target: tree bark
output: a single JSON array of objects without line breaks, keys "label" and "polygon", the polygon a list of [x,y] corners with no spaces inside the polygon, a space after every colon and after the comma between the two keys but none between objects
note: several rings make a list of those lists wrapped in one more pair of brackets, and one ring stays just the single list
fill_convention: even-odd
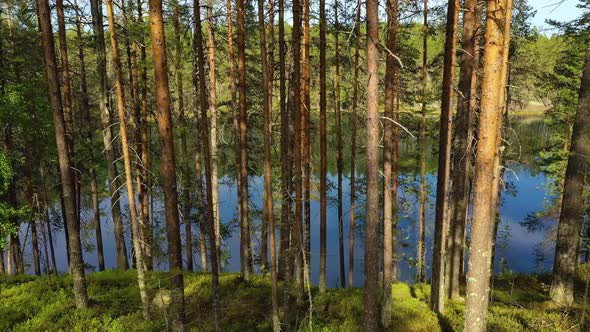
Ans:
[{"label": "tree bark", "polygon": [[311,273],[309,267],[311,247],[311,175],[311,144],[310,125],[311,109],[310,90],[311,82],[310,69],[311,65],[310,52],[310,7],[309,0],[303,0],[303,41],[301,67],[302,68],[301,95],[301,120],[302,138],[301,142],[302,154],[304,190],[303,189],[304,219],[304,250],[305,260],[304,273],[306,280],[310,280]]},{"label": "tree bark", "polygon": [[[219,313],[219,271],[217,255],[218,255],[216,247],[214,218],[212,186],[212,176],[209,139],[208,133],[207,116],[207,111],[208,103],[206,93],[204,64],[205,58],[204,56],[201,24],[200,20],[195,20],[194,27],[194,41],[196,44],[198,69],[199,99],[201,112],[200,117],[201,141],[204,154],[205,169],[206,187],[207,213],[208,226],[207,230],[209,239],[209,247],[212,276],[213,298],[214,320],[217,328]],[[196,19],[201,17],[199,0],[195,0],[193,8],[193,15]]]},{"label": "tree bark", "polygon": [[355,222],[355,218],[356,172],[356,145],[357,123],[359,84],[358,78],[359,74],[360,42],[360,23],[361,1],[359,0],[357,4],[354,31],[355,44],[354,61],[354,77],[353,88],[352,105],[351,146],[351,160],[350,183],[350,200],[349,223],[349,261],[348,282],[349,288],[354,287],[354,270]]},{"label": "tree bark", "polygon": [[53,242],[53,238],[49,213],[49,202],[46,181],[46,173],[45,162],[41,157],[39,160],[39,172],[40,176],[43,205],[44,214],[48,237],[49,247],[51,256],[52,272],[57,274],[56,260],[54,246]]},{"label": "tree bark", "polygon": [[[212,195],[213,214],[215,230],[215,243],[217,253],[221,253],[220,213],[218,167],[218,149],[217,138],[218,134],[217,121],[217,97],[216,86],[217,82],[216,75],[216,50],[214,32],[215,23],[213,13],[213,0],[208,0],[207,13],[207,18],[208,22],[207,26],[208,42],[207,40],[208,50],[209,72],[209,101],[210,123],[210,133],[211,169]],[[221,267],[221,255],[217,255],[218,264],[217,264],[219,270]]]},{"label": "tree bark", "polygon": [[326,290],[326,264],[327,218],[327,146],[326,99],[326,19],[325,0],[320,0],[320,16],[319,20],[320,38],[319,46],[320,56],[320,72],[319,76],[320,92],[320,258],[319,287],[321,293]]},{"label": "tree bark", "polygon": [[454,81],[456,58],[459,0],[448,1],[445,49],[443,72],[443,77],[439,140],[439,146],[435,224],[433,255],[430,306],[436,313],[443,313],[445,308],[445,274],[446,246],[448,227],[448,216],[450,172],[452,117],[451,108],[453,104],[454,92]]},{"label": "tree bark", "polygon": [[497,186],[494,191],[493,179],[500,176],[499,165],[495,159],[499,157],[498,144],[501,121],[503,79],[504,53],[508,51],[508,44],[509,40],[511,11],[511,0],[494,1],[490,0],[487,6],[487,11],[482,84],[481,106],[479,117],[480,128],[478,134],[477,155],[475,165],[473,209],[471,232],[471,243],[467,281],[467,293],[465,316],[465,331],[486,331],[486,317],[489,299],[490,269],[490,262],[496,206],[493,197],[497,195]]},{"label": "tree bark", "polygon": [[104,31],[102,8],[102,2],[99,0],[90,0],[92,15],[96,54],[97,54],[97,71],[99,78],[98,90],[99,98],[99,106],[102,130],[103,130],[103,140],[107,165],[108,184],[109,188],[111,205],[111,212],[114,228],[117,264],[117,268],[125,270],[129,267],[125,242],[121,209],[120,195],[118,191],[118,172],[115,163],[116,159],[113,143],[112,124],[110,112],[107,106],[107,93],[108,89],[107,85],[106,58],[106,53]]},{"label": "tree bark", "polygon": [[[392,120],[394,115],[397,82],[397,60],[387,51],[386,64],[385,99],[384,118],[383,125],[384,129],[383,144],[383,195],[384,199],[383,208],[384,217],[383,228],[383,295],[381,323],[385,327],[389,327],[391,319],[391,285],[394,280],[393,269],[393,256],[395,224],[394,223],[394,193],[393,178],[393,167],[392,160],[394,147],[393,126]],[[398,0],[387,0],[387,7],[388,24],[387,29],[387,49],[395,55],[396,53],[398,22]]]},{"label": "tree bark", "polygon": [[579,94],[579,104],[573,128],[564,185],[562,205],[559,222],[553,271],[553,278],[550,295],[552,300],[562,306],[571,306],[574,302],[574,281],[576,270],[584,201],[583,191],[585,175],[588,165],[587,157],[590,151],[590,45],[586,57]]},{"label": "tree bark", "polygon": [[140,242],[140,229],[138,223],[133,184],[133,177],[131,163],[131,157],[129,149],[125,103],[125,92],[123,84],[123,74],[119,51],[118,38],[113,7],[113,0],[107,0],[106,5],[108,20],[109,24],[110,40],[112,52],[112,60],[114,69],[118,116],[119,120],[121,148],[123,155],[126,185],[129,208],[133,237],[133,247],[136,260],[136,265],[140,295],[143,306],[143,315],[144,319],[148,320],[150,316],[150,301],[147,294],[143,253]]},{"label": "tree bark", "polygon": [[377,299],[378,295],[378,243],[379,205],[379,146],[380,133],[379,112],[379,79],[378,75],[379,59],[379,53],[378,49],[379,37],[378,0],[367,0],[366,4],[367,28],[367,66],[368,80],[367,84],[366,117],[367,136],[366,141],[366,194],[365,265],[364,300],[364,329],[369,332],[378,330],[379,312]]},{"label": "tree bark", "polygon": [[[276,258],[275,251],[275,239],[273,207],[272,178],[271,152],[272,138],[271,124],[272,116],[272,67],[269,66],[266,39],[266,33],[264,17],[264,5],[263,0],[258,0],[258,23],[260,38],[260,43],[262,70],[262,80],[264,96],[264,103],[263,107],[264,115],[264,189],[263,216],[263,247],[261,261],[261,268],[264,269],[266,261],[266,250],[265,231],[264,227],[268,227],[267,231],[270,235],[270,242],[271,264],[270,268],[271,278],[271,293],[272,311],[273,331],[277,332],[280,331],[279,309],[278,305],[277,284]],[[269,12],[273,11],[272,0],[269,1],[270,7]],[[270,24],[274,23],[271,20]]]},{"label": "tree bark", "polygon": [[302,155],[302,148],[301,107],[301,9],[301,4],[299,0],[293,0],[293,7],[292,49],[293,57],[293,68],[292,79],[294,127],[294,161],[295,203],[294,226],[294,232],[292,235],[292,251],[296,258],[297,265],[296,286],[298,294],[298,299],[301,299],[303,284],[303,261],[302,224],[303,202]]},{"label": "tree bark", "polygon": [[240,143],[240,198],[240,248],[242,260],[242,276],[244,280],[249,281],[252,273],[252,264],[250,244],[250,236],[248,212],[249,211],[248,200],[249,196],[248,191],[248,148],[247,135],[248,131],[247,116],[246,93],[245,43],[246,34],[245,29],[244,0],[237,0],[237,44],[238,52],[237,56],[238,66],[238,82],[237,86],[238,90],[239,123]]},{"label": "tree bark", "polygon": [[291,140],[289,128],[289,119],[290,117],[286,102],[286,56],[284,34],[285,36],[284,4],[284,0],[279,0],[279,20],[278,24],[279,32],[279,87],[281,130],[281,156],[281,208],[280,231],[280,245],[278,271],[278,277],[282,280],[290,278],[289,271],[290,242],[291,224],[291,153],[290,144]]},{"label": "tree bark", "polygon": [[76,217],[76,208],[74,184],[68,147],[64,116],[62,109],[61,94],[58,80],[58,76],[49,5],[47,0],[37,0],[37,9],[39,17],[41,35],[45,66],[48,83],[51,104],[53,112],[53,120],[55,128],[56,142],[59,160],[59,164],[65,208],[66,211],[65,218],[69,231],[68,241],[70,248],[70,265],[73,279],[75,300],[77,308],[83,309],[88,307],[88,297],[86,289],[86,283],[82,255],[82,251],[80,237],[80,226],[79,221]]},{"label": "tree bark", "polygon": [[417,250],[417,282],[424,283],[426,278],[425,253],[425,226],[426,212],[426,160],[427,146],[426,135],[427,125],[426,121],[428,88],[428,82],[429,78],[428,71],[428,0],[423,0],[423,7],[422,56],[422,98],[421,113],[420,136],[420,173],[419,206],[419,226]]},{"label": "tree bark", "polygon": [[[34,207],[36,199],[33,187],[33,176],[32,165],[31,146],[27,146],[25,153],[25,190],[27,199],[30,203],[31,211],[34,211]],[[31,241],[33,256],[33,261],[34,271],[37,276],[41,275],[41,267],[38,236],[36,217],[35,213],[31,213],[31,220],[29,221],[31,232]]]},{"label": "tree bark", "polygon": [[450,225],[448,243],[448,258],[445,271],[447,295],[450,299],[460,296],[459,291],[461,256],[466,227],[469,198],[469,181],[471,170],[471,162],[473,134],[473,126],[477,88],[477,70],[479,62],[479,22],[477,12],[477,0],[467,0],[465,4],[466,10],[463,17],[462,54],[460,68],[459,89],[460,93],[457,105],[456,127],[453,148],[453,171],[450,212]]}]

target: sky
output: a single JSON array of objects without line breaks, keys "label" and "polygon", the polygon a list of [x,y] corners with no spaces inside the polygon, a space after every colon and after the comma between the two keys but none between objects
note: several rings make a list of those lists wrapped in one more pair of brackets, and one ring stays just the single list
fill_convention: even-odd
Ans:
[{"label": "sky", "polygon": [[533,25],[545,30],[550,28],[545,22],[546,19],[553,19],[559,21],[569,21],[578,17],[580,9],[576,8],[576,5],[580,2],[577,0],[528,0],[529,4],[538,12],[532,20]]}]

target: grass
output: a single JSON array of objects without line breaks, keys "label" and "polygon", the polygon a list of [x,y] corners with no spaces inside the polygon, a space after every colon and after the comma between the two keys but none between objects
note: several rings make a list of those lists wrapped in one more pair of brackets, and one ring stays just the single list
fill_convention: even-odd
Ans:
[{"label": "grass", "polygon": [[[87,275],[90,308],[81,310],[75,308],[71,289],[72,283],[68,276],[20,276],[14,277],[0,276],[0,331],[164,331],[169,326],[166,302],[157,300],[167,293],[168,277],[166,273],[152,273],[148,275],[149,294],[153,301],[153,315],[150,321],[143,321],[135,271],[106,271]],[[558,308],[548,300],[547,284],[543,277],[523,276],[496,279],[487,321],[488,331],[589,331],[590,326],[579,323],[584,307],[579,303],[570,309]],[[331,289],[321,294],[312,288],[311,314],[307,292],[298,302],[297,291],[287,284],[280,283],[279,290],[282,330],[287,331],[361,331],[363,315],[363,289]],[[265,276],[256,276],[248,283],[242,281],[237,274],[224,274],[220,277],[221,305],[220,327],[224,331],[268,331],[272,329],[270,312],[271,308],[269,278]],[[443,331],[463,331],[465,303],[462,299],[449,301],[445,314],[438,316],[430,311],[427,303],[430,293],[430,285],[395,283],[392,288],[392,323],[389,331]],[[185,296],[187,324],[190,331],[214,331],[211,304],[211,279],[209,275],[200,273],[186,273],[185,278]]]}]

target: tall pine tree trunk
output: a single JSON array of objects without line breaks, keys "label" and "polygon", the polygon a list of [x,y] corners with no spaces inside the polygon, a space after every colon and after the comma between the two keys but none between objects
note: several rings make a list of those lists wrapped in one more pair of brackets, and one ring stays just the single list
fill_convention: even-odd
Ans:
[{"label": "tall pine tree trunk", "polygon": [[107,106],[107,93],[108,95],[106,64],[106,53],[104,31],[102,8],[102,2],[99,0],[90,0],[93,23],[93,27],[95,47],[97,56],[97,70],[99,81],[98,87],[100,116],[103,133],[103,139],[107,168],[108,183],[110,195],[111,207],[111,213],[114,226],[117,268],[125,270],[129,268],[125,241],[121,208],[120,195],[118,191],[118,172],[115,163],[116,159],[113,143],[112,124],[110,112]]},{"label": "tall pine tree trunk", "polygon": [[354,251],[355,243],[354,239],[355,231],[355,214],[356,176],[355,172],[356,168],[356,145],[357,123],[359,84],[358,78],[359,72],[360,44],[360,23],[361,1],[359,0],[357,4],[354,31],[355,44],[354,63],[354,76],[353,87],[351,123],[351,157],[350,186],[350,199],[349,222],[349,261],[348,284],[351,289],[354,285]]},{"label": "tall pine tree trunk", "polygon": [[572,305],[574,301],[574,277],[576,273],[577,260],[578,256],[580,231],[582,224],[582,217],[584,205],[584,198],[583,191],[585,175],[588,165],[587,157],[590,152],[590,59],[590,45],[586,57],[579,94],[579,104],[573,128],[570,146],[570,152],[565,177],[562,205],[558,230],[553,271],[553,278],[550,295],[552,300],[561,305]]},{"label": "tall pine tree trunk", "polygon": [[116,30],[113,6],[113,0],[107,0],[106,5],[109,24],[110,39],[112,52],[112,60],[115,73],[115,85],[117,101],[117,106],[120,129],[120,138],[124,164],[126,185],[131,223],[133,236],[133,247],[136,260],[136,264],[141,301],[143,305],[143,315],[146,320],[150,318],[150,301],[147,294],[143,253],[140,242],[140,231],[138,223],[133,183],[133,177],[131,163],[131,158],[128,137],[125,104],[125,92],[123,84],[123,75],[121,62],[119,52],[118,36]]},{"label": "tall pine tree trunk", "polygon": [[478,133],[477,155],[475,163],[475,170],[472,223],[471,228],[471,242],[467,282],[465,318],[465,331],[486,331],[486,317],[489,299],[489,293],[491,256],[496,210],[494,198],[497,194],[497,187],[493,186],[494,178],[500,177],[499,164],[495,160],[499,155],[497,139],[500,140],[499,130],[501,126],[501,111],[503,107],[502,78],[504,62],[504,52],[508,51],[509,38],[506,34],[510,34],[511,0],[487,1],[487,11],[482,85],[481,106],[479,116],[480,127]]},{"label": "tall pine tree trunk", "polygon": [[340,78],[340,60],[339,39],[340,27],[338,23],[338,1],[335,1],[334,5],[335,29],[335,76],[334,80],[335,88],[335,112],[336,124],[337,146],[337,197],[338,229],[339,251],[339,259],[340,283],[342,288],[344,288],[346,284],[344,254],[344,237],[343,214],[343,171],[344,165],[342,148],[343,150],[341,103]]},{"label": "tall pine tree trunk", "polygon": [[453,148],[453,171],[450,212],[450,224],[448,244],[448,257],[445,272],[447,297],[452,298],[459,296],[460,267],[463,263],[461,257],[466,228],[469,197],[469,180],[471,172],[471,162],[473,134],[473,124],[475,108],[475,99],[477,91],[477,71],[479,59],[479,31],[479,22],[477,12],[477,0],[467,0],[465,4],[466,10],[463,17],[462,54],[460,68],[459,89],[460,93],[457,105],[456,127]]},{"label": "tall pine tree trunk", "polygon": [[366,0],[367,30],[367,68],[368,80],[367,84],[366,117],[367,136],[366,141],[366,183],[365,252],[364,317],[364,331],[374,331],[378,330],[379,312],[377,299],[378,297],[378,238],[379,212],[379,142],[380,138],[379,103],[379,79],[378,75],[379,59],[379,33],[378,0]]},{"label": "tall pine tree trunk", "polygon": [[58,76],[49,5],[47,0],[37,0],[37,10],[39,18],[44,59],[54,123],[59,164],[65,208],[66,213],[64,217],[68,226],[69,232],[67,241],[70,247],[70,263],[74,288],[75,301],[77,308],[88,308],[88,296],[86,288],[86,282],[84,270],[84,263],[82,257],[82,249],[80,237],[80,225],[76,215],[76,206],[74,184],[74,178],[72,174],[71,164],[66,133],[65,123],[61,100],[61,93],[58,81]]},{"label": "tall pine tree trunk", "polygon": [[[214,29],[215,23],[213,13],[213,4],[212,0],[208,0],[207,13],[207,33],[208,37],[207,41],[209,68],[209,101],[210,123],[210,131],[211,171],[212,193],[213,214],[215,229],[215,241],[217,253],[221,252],[220,213],[218,167],[218,149],[217,142],[218,138],[217,111],[217,97],[216,86],[217,82],[216,75],[216,49],[214,33]],[[220,270],[221,255],[217,254],[218,263],[217,265]]]},{"label": "tall pine tree trunk", "polygon": [[325,0],[320,0],[320,16],[319,20],[320,38],[319,46],[320,56],[320,72],[319,76],[320,92],[320,258],[319,287],[321,293],[326,290],[326,266],[327,216],[327,146],[326,99],[326,28],[326,17]]},{"label": "tall pine tree trunk", "polygon": [[310,69],[311,65],[310,52],[310,7],[309,0],[303,0],[303,41],[301,65],[302,69],[301,94],[301,117],[302,141],[301,139],[302,154],[304,191],[303,195],[304,205],[304,247],[305,263],[304,270],[305,278],[309,278],[311,274],[309,265],[311,248],[311,189],[311,146],[310,123],[311,109],[310,88],[311,82]]},{"label": "tall pine tree trunk", "polygon": [[383,147],[383,198],[384,196],[383,211],[384,217],[383,226],[383,295],[381,323],[385,327],[389,326],[391,319],[391,285],[394,280],[393,269],[393,262],[394,234],[395,230],[394,223],[394,201],[393,172],[392,174],[393,166],[392,161],[394,145],[393,128],[393,120],[396,96],[397,78],[397,60],[393,55],[388,52],[396,53],[397,36],[398,24],[397,20],[398,14],[398,4],[397,0],[388,0],[387,5],[388,22],[387,31],[387,47],[388,49],[386,62],[385,102],[383,128],[384,126]]},{"label": "tall pine tree trunk", "polygon": [[450,180],[450,172],[452,117],[452,109],[454,94],[454,81],[456,57],[459,4],[458,0],[448,1],[445,49],[443,72],[443,79],[439,139],[436,208],[431,287],[430,305],[433,310],[438,313],[444,312],[445,306],[445,277],[446,243],[448,228],[448,207],[449,201],[448,196]]},{"label": "tall pine tree trunk", "polygon": [[427,151],[426,132],[426,117],[428,98],[428,81],[429,77],[428,72],[428,0],[423,0],[423,20],[422,43],[422,93],[420,133],[420,177],[419,200],[419,226],[417,250],[417,281],[421,283],[425,282],[426,269],[425,262],[425,237],[426,201],[426,155]]},{"label": "tall pine tree trunk", "polygon": [[[208,103],[206,93],[204,64],[205,58],[203,49],[202,28],[199,20],[195,20],[194,27],[194,41],[196,44],[197,55],[198,73],[200,112],[201,145],[202,146],[204,155],[206,186],[207,214],[207,228],[212,276],[213,298],[214,320],[217,327],[218,323],[219,300],[219,271],[217,255],[218,255],[215,237],[214,213],[213,204],[212,181],[212,172],[209,141],[207,119],[207,111]],[[196,0],[193,7],[193,16],[197,18],[201,18],[200,9],[200,2]]]}]

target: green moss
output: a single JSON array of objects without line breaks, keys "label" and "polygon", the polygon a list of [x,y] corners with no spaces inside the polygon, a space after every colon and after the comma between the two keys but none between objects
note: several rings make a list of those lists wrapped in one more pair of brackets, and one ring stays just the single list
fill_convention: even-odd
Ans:
[{"label": "green moss", "polygon": [[[145,321],[142,316],[141,304],[134,271],[106,271],[87,275],[90,308],[82,310],[76,309],[74,304],[71,279],[67,276],[35,277],[30,276],[0,277],[0,331],[44,331],[49,329],[59,331],[160,331],[167,330],[166,307],[154,307],[151,321]],[[494,298],[490,305],[487,320],[488,331],[587,331],[590,326],[579,325],[583,308],[581,304],[568,309],[559,308],[548,300],[548,286],[538,278],[527,276],[513,276],[494,281]],[[363,309],[363,289],[332,289],[320,294],[315,287],[311,289],[313,311],[310,315],[307,288],[301,300],[297,302],[297,290],[288,284],[280,283],[278,291],[282,329],[286,331],[310,331],[310,324],[314,331],[362,331]],[[221,304],[220,326],[223,331],[272,331],[271,314],[271,288],[268,276],[254,276],[250,282],[245,282],[236,274],[221,274],[220,279]],[[429,310],[430,285],[424,284],[409,285],[398,283],[392,286],[392,322],[390,331],[463,331],[465,302],[461,299],[448,302],[445,314],[438,317]],[[212,304],[211,275],[199,273],[187,273],[185,277],[186,318],[189,331],[214,331]],[[170,278],[168,274],[159,272],[147,275],[148,291],[152,300],[157,293],[168,291]]]}]

